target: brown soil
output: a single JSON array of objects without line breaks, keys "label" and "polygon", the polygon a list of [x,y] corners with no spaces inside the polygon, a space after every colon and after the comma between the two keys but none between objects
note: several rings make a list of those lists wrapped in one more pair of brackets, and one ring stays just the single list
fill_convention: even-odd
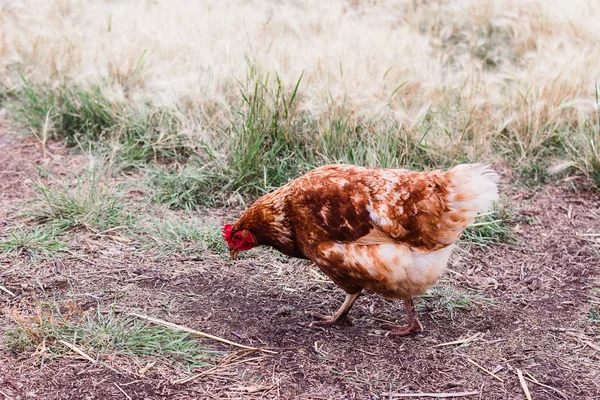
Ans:
[{"label": "brown soil", "polygon": [[[274,348],[278,354],[248,353],[235,364],[215,369],[182,385],[174,382],[189,375],[181,369],[159,363],[142,376],[134,361],[125,357],[107,357],[94,366],[74,353],[41,364],[39,354],[13,352],[0,344],[0,393],[7,398],[66,399],[150,399],[233,398],[374,399],[403,398],[386,393],[453,392],[479,391],[468,399],[525,399],[516,368],[544,385],[526,381],[534,399],[600,399],[600,331],[588,321],[590,290],[600,287],[600,261],[581,234],[600,231],[600,205],[597,193],[547,186],[533,192],[520,188],[503,188],[504,195],[519,215],[515,223],[520,245],[485,248],[475,247],[454,255],[443,283],[492,298],[494,304],[456,311],[452,319],[446,311],[424,308],[419,313],[425,331],[410,337],[390,338],[378,326],[384,321],[404,321],[403,305],[369,293],[361,297],[350,314],[354,325],[325,329],[309,327],[309,312],[333,312],[344,298],[340,290],[306,263],[266,251],[256,251],[236,262],[213,253],[189,260],[176,256],[156,259],[133,244],[95,238],[84,232],[76,233],[70,245],[84,260],[73,257],[32,262],[0,255],[0,284],[17,296],[0,292],[0,304],[6,309],[31,304],[33,292],[38,298],[75,300],[83,309],[116,305],[118,311],[134,310],[252,346]],[[0,237],[16,220],[20,203],[33,197],[31,181],[40,166],[60,176],[83,162],[82,157],[73,157],[55,144],[45,158],[35,141],[8,134],[0,134]],[[212,348],[227,352],[223,364],[239,349],[211,341]],[[477,335],[468,345],[433,346]],[[0,323],[8,331],[14,322],[3,313]],[[470,363],[469,359],[494,372],[498,380]],[[214,211],[214,217],[231,221],[223,211]]]}]

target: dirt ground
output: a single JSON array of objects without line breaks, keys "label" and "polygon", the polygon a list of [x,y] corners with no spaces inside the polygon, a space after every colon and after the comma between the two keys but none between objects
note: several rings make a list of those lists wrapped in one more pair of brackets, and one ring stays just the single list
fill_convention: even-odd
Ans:
[{"label": "dirt ground", "polygon": [[[216,254],[186,260],[176,255],[158,259],[140,252],[134,245],[77,233],[70,246],[82,258],[51,259],[33,263],[0,255],[0,284],[17,296],[0,292],[0,305],[5,309],[18,306],[33,296],[75,300],[84,309],[115,304],[118,312],[136,311],[248,345],[265,347],[278,352],[244,354],[227,345],[210,341],[211,347],[228,352],[218,368],[195,371],[201,375],[184,384],[175,382],[190,375],[184,371],[159,364],[142,375],[133,361],[120,356],[104,360],[106,365],[92,364],[74,353],[41,365],[33,353],[14,353],[0,343],[0,394],[10,399],[120,399],[265,398],[308,399],[381,399],[402,398],[401,393],[477,392],[466,399],[526,399],[516,369],[523,372],[533,399],[600,399],[600,331],[588,321],[590,291],[600,286],[600,262],[585,239],[577,234],[599,232],[600,199],[597,193],[547,186],[534,191],[506,185],[501,190],[518,216],[514,222],[519,244],[486,248],[476,247],[454,254],[443,283],[493,299],[493,303],[450,314],[426,308],[419,310],[424,331],[411,337],[391,338],[378,326],[384,321],[405,321],[403,306],[370,293],[361,297],[350,314],[354,325],[325,329],[309,327],[309,312],[333,312],[341,303],[344,294],[309,265],[265,250],[235,262]],[[0,236],[15,222],[20,204],[33,196],[31,180],[39,166],[59,176],[82,162],[82,158],[71,156],[57,145],[50,148],[52,155],[44,157],[35,141],[10,134],[0,129]],[[239,211],[210,210],[211,216],[224,222],[233,220]],[[465,345],[435,345],[478,335]],[[0,320],[4,333],[13,322],[3,313]]]}]

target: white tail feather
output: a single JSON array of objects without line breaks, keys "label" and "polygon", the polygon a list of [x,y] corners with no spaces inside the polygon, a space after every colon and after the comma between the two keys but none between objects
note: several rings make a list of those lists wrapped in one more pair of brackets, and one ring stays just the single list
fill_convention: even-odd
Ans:
[{"label": "white tail feather", "polygon": [[450,187],[451,192],[448,197],[450,209],[471,211],[476,214],[491,210],[494,202],[498,200],[498,190],[497,185],[499,181],[499,177],[497,173],[484,164],[461,164],[448,171],[449,177],[452,184]]}]

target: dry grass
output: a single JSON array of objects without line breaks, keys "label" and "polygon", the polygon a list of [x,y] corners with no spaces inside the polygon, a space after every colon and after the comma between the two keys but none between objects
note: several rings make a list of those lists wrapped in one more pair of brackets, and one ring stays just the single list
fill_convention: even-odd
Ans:
[{"label": "dry grass", "polygon": [[[407,82],[396,94],[406,103],[437,104],[450,91],[473,101],[471,105],[510,107],[516,111],[514,102],[528,92],[534,97],[539,93],[548,113],[566,97],[582,96],[587,101],[593,96],[594,79],[598,79],[600,50],[594,44],[600,37],[600,28],[597,23],[600,7],[591,2],[541,1],[509,2],[464,0],[451,2],[341,1],[274,4],[266,1],[207,1],[190,6],[186,1],[128,2],[27,1],[3,5],[0,16],[4,27],[0,53],[4,65],[22,64],[27,67],[26,72],[41,79],[67,76],[78,82],[96,76],[113,76],[119,88],[160,97],[165,102],[176,104],[182,96],[202,105],[226,104],[237,91],[236,79],[244,78],[247,71],[244,59],[247,55],[265,70],[277,72],[286,85],[292,85],[304,72],[306,91],[302,107],[318,112],[330,99],[339,104],[346,100],[360,113],[386,109],[402,114],[401,101],[390,102],[390,96],[401,83]],[[3,71],[3,83],[18,84]]]},{"label": "dry grass", "polygon": [[[226,155],[236,150],[222,145],[239,112],[246,116],[248,105],[238,91],[264,81],[267,74],[277,75],[283,88],[291,91],[302,75],[294,110],[296,116],[287,129],[327,144],[327,136],[341,120],[346,130],[361,130],[360,141],[368,143],[399,135],[401,142],[418,143],[417,150],[426,149],[427,156],[415,161],[405,155],[416,150],[409,146],[397,155],[401,163],[428,166],[477,159],[507,158],[519,166],[537,162],[545,166],[566,159],[586,174],[597,178],[600,161],[598,157],[599,128],[594,84],[600,80],[600,24],[600,7],[596,3],[581,1],[526,1],[522,2],[480,1],[340,1],[326,2],[208,1],[192,5],[183,1],[130,2],[85,1],[9,2],[0,6],[0,82],[11,91],[22,84],[20,73],[32,82],[53,85],[66,82],[99,85],[110,104],[129,103],[137,112],[147,110],[149,102],[160,110],[177,110],[176,133]],[[354,162],[387,164],[376,147]],[[311,162],[354,161],[347,155],[327,155]],[[280,105],[268,90],[264,99]]]}]

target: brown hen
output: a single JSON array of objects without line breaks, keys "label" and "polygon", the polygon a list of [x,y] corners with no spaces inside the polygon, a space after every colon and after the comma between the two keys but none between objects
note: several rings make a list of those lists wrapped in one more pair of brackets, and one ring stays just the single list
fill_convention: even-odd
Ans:
[{"label": "brown hen", "polygon": [[463,164],[446,171],[416,172],[405,170],[367,168],[349,165],[330,165],[315,169],[273,192],[258,199],[233,226],[226,225],[223,231],[233,259],[240,252],[259,245],[270,246],[289,256],[309,259],[347,293],[346,300],[333,316],[316,315],[321,321],[312,322],[314,326],[329,326],[345,319],[351,307],[363,289],[371,290],[386,297],[403,299],[407,308],[409,322],[407,326],[386,325],[391,335],[402,336],[421,329],[414,309],[413,297],[423,293],[440,278],[445,269],[454,244],[459,238],[463,229],[473,222],[477,213],[489,210],[498,196],[498,175],[486,166],[479,164]]}]

